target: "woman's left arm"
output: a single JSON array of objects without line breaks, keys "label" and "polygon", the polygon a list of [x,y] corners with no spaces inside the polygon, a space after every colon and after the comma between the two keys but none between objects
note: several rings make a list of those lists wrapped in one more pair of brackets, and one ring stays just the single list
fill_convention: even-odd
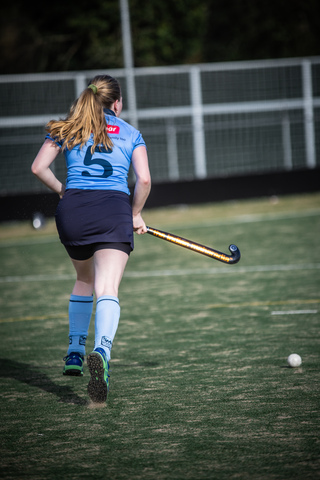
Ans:
[{"label": "woman's left arm", "polygon": [[141,213],[150,192],[151,186],[151,178],[149,169],[147,152],[146,147],[140,146],[135,149],[132,156],[132,163],[136,178],[136,183],[135,185],[132,203],[133,225],[134,232],[138,234],[143,234],[147,232],[147,229],[145,223],[142,218]]},{"label": "woman's left arm", "polygon": [[42,146],[36,157],[33,162],[31,168],[32,173],[45,185],[54,192],[58,194],[61,199],[65,191],[65,187],[56,177],[50,168],[50,166],[58,155],[60,151],[60,147],[56,145],[53,141],[47,139]]}]

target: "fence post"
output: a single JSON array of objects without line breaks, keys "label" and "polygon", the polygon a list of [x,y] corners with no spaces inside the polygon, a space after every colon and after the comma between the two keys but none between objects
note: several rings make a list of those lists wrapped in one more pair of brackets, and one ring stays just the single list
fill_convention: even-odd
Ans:
[{"label": "fence post", "polygon": [[306,59],[302,61],[302,70],[303,92],[304,114],[305,139],[306,153],[306,161],[308,168],[316,168],[315,138],[314,129],[313,98],[312,77],[311,63],[310,60]]},{"label": "fence post", "polygon": [[193,144],[195,167],[195,175],[197,179],[206,178],[207,174],[206,162],[205,143],[202,99],[201,82],[200,71],[199,67],[193,66],[190,70],[191,101],[192,106]]},{"label": "fence post", "polygon": [[282,121],[282,142],[283,146],[284,162],[284,167],[289,170],[292,170],[293,165],[292,160],[291,135],[290,122],[288,111],[283,114]]},{"label": "fence post", "polygon": [[75,78],[75,82],[76,98],[78,98],[82,92],[87,86],[86,84],[86,80],[85,75],[81,74],[76,74]]},{"label": "fence post", "polygon": [[130,124],[137,128],[138,128],[138,120],[136,100],[135,78],[134,71],[134,65],[132,45],[131,35],[130,20],[130,16],[129,9],[128,0],[120,0],[121,19],[122,35],[122,40],[124,60],[125,71],[127,86],[128,103],[129,117]]},{"label": "fence post", "polygon": [[174,120],[170,117],[166,121],[166,128],[167,146],[168,164],[168,168],[169,180],[174,181],[179,180],[179,173],[178,154],[177,137],[177,133],[176,128],[174,124]]}]

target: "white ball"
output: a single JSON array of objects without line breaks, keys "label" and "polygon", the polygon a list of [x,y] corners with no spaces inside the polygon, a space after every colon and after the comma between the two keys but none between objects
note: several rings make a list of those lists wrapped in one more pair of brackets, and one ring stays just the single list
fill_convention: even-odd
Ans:
[{"label": "white ball", "polygon": [[291,354],[287,359],[288,365],[291,367],[299,367],[301,365],[302,361],[301,357],[297,354]]}]

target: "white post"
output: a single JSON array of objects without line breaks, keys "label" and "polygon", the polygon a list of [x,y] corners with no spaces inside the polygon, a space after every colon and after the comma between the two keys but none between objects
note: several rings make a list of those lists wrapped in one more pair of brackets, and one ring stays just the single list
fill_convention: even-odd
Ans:
[{"label": "white post", "polygon": [[192,67],[190,76],[191,96],[191,100],[193,112],[192,114],[193,134],[193,146],[195,165],[195,177],[201,179],[207,176],[205,146],[205,141],[203,119],[203,112],[202,97],[201,84],[200,71],[199,67]]},{"label": "white post", "polygon": [[78,98],[82,92],[87,86],[86,84],[86,80],[85,75],[81,74],[77,74],[75,77],[75,83],[76,97]]},{"label": "white post", "polygon": [[138,120],[136,100],[135,80],[134,73],[134,67],[132,47],[131,33],[130,24],[130,16],[129,11],[128,0],[120,0],[121,17],[122,35],[122,43],[123,47],[124,63],[126,75],[128,100],[129,120],[132,125],[137,128],[138,126]]},{"label": "white post", "polygon": [[291,137],[291,133],[289,116],[287,112],[283,115],[282,120],[282,141],[283,145],[284,163],[285,168],[289,170],[292,170],[293,165],[292,164],[292,158]]},{"label": "white post", "polygon": [[177,132],[174,123],[173,118],[169,117],[166,123],[167,150],[168,158],[168,171],[170,180],[174,181],[179,179],[179,170],[178,157],[177,136]]},{"label": "white post", "polygon": [[313,98],[312,79],[311,64],[310,60],[305,59],[302,63],[302,71],[303,91],[304,113],[305,138],[306,146],[306,161],[308,168],[316,168],[315,138],[314,129]]}]

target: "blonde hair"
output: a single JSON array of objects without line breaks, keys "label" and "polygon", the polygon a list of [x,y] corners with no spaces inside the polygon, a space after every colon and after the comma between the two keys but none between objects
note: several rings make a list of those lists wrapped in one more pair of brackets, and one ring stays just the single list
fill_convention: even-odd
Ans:
[{"label": "blonde hair", "polygon": [[62,142],[62,151],[66,148],[70,150],[79,144],[81,149],[89,139],[91,134],[93,134],[93,145],[90,150],[93,153],[97,145],[102,145],[107,149],[111,149],[113,144],[107,132],[106,123],[103,108],[110,109],[114,102],[121,99],[121,89],[118,80],[108,75],[98,75],[91,80],[87,88],[82,92],[77,100],[73,103],[67,116],[64,120],[52,120],[46,125],[46,130],[53,138]]}]

